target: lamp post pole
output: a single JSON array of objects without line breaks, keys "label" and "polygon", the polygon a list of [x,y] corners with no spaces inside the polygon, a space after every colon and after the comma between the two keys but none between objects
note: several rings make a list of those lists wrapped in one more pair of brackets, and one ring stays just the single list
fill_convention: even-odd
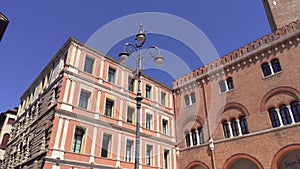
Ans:
[{"label": "lamp post pole", "polygon": [[138,86],[136,98],[135,97],[136,103],[137,112],[136,117],[136,139],[135,156],[135,162],[134,169],[139,169],[139,165],[140,147],[140,121],[141,105],[143,97],[142,98],[141,89],[141,75],[142,53],[142,49],[140,46],[139,50],[136,73],[137,73]]},{"label": "lamp post pole", "polygon": [[[140,123],[141,109],[143,97],[142,98],[141,85],[141,77],[143,69],[142,66],[144,62],[145,57],[149,54],[149,57],[154,59],[155,62],[157,66],[161,66],[163,63],[164,59],[161,55],[160,57],[160,52],[159,48],[155,46],[151,46],[147,48],[143,51],[142,47],[145,42],[146,38],[146,34],[145,33],[142,25],[140,25],[139,29],[139,33],[137,34],[135,39],[137,43],[136,44],[128,43],[124,44],[124,51],[121,53],[119,55],[121,62],[126,62],[129,57],[130,56],[134,56],[136,59],[136,70],[134,71],[135,77],[138,82],[138,87],[136,97],[135,99],[136,101],[137,114],[136,115],[136,132],[135,153],[135,158],[134,169],[139,169],[140,149]],[[149,50],[154,50],[155,54],[154,52]],[[137,55],[134,55],[136,51]]]}]

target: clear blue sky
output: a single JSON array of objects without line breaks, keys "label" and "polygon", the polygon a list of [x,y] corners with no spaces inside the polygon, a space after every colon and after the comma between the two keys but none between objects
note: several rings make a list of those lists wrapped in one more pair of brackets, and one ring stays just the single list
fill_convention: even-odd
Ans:
[{"label": "clear blue sky", "polygon": [[[175,15],[188,21],[193,24],[209,38],[220,56],[224,55],[269,33],[270,29],[263,7],[261,0],[232,0],[228,1],[212,0],[201,1],[197,0],[181,1],[183,0],[154,0],[150,1],[134,0],[118,0],[102,1],[98,0],[76,1],[58,0],[44,1],[32,0],[22,1],[0,0],[0,11],[9,18],[10,22],[5,34],[0,45],[0,75],[1,79],[0,88],[0,113],[19,105],[19,98],[64,43],[67,39],[71,36],[83,42],[85,42],[98,30],[105,25],[121,17],[132,14],[146,12],[157,12]],[[155,42],[159,46],[179,56],[188,63],[191,70],[195,69],[202,65],[193,60],[194,53],[184,44],[174,39],[149,33],[148,39],[154,38],[149,43]],[[108,54],[116,58],[118,53],[122,50],[122,43],[134,39],[130,37],[116,44]],[[167,81],[160,79],[159,80],[170,85],[172,79]],[[111,31],[111,36],[114,36],[114,31]],[[166,25],[159,22],[158,25]],[[136,23],[136,29],[138,29],[138,23]],[[123,29],[121,25],[119,29]]]}]

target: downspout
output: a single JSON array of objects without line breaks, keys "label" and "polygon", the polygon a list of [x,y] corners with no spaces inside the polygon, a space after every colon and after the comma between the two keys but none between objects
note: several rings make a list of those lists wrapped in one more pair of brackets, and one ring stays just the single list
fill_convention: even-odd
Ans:
[{"label": "downspout", "polygon": [[214,142],[211,135],[210,127],[208,112],[207,104],[206,101],[207,103],[206,97],[206,93],[204,87],[204,83],[202,83],[202,88],[204,100],[204,106],[206,118],[207,129],[209,138],[209,147],[211,151],[211,159],[212,169],[215,169],[215,161],[214,146]]}]

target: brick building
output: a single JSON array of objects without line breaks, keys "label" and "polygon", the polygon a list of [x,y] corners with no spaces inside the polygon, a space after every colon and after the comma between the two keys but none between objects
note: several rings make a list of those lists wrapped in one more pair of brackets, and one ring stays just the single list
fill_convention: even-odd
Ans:
[{"label": "brick building", "polygon": [[[134,162],[134,155],[136,103],[135,99],[137,88],[137,82],[133,79],[132,70],[113,59],[97,51],[74,39],[70,38],[64,45],[21,97],[17,120],[13,128],[12,135],[8,145],[3,168],[45,168],[49,169],[90,168],[133,168]],[[148,77],[142,76],[142,92],[143,98],[141,121],[141,154],[140,166],[146,169],[167,167],[176,169],[175,138],[173,104],[171,89]]]},{"label": "brick building", "polygon": [[296,0],[263,0],[273,32],[237,50],[174,81],[173,85],[174,91],[175,108],[177,132],[177,140],[178,168],[183,169],[240,169],[244,168],[259,169],[300,169],[300,151],[300,107],[299,102],[300,92],[299,77],[300,29],[300,15],[299,11],[300,1]]},{"label": "brick building", "polygon": [[12,126],[17,116],[17,108],[12,109],[14,110],[7,110],[6,112],[2,112],[0,115],[0,141],[1,139],[0,146],[0,162],[2,162],[4,158],[5,150],[5,149],[10,137],[10,133],[12,128]]}]

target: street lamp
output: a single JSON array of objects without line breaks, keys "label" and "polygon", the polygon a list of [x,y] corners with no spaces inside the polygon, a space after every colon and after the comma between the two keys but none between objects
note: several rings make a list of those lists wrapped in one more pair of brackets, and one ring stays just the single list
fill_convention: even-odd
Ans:
[{"label": "street lamp", "polygon": [[142,65],[144,64],[146,56],[149,56],[149,59],[154,59],[155,63],[157,66],[161,66],[163,63],[164,59],[161,55],[160,57],[160,52],[159,48],[155,46],[151,46],[142,51],[142,48],[146,39],[146,35],[142,25],[142,23],[139,28],[139,33],[135,36],[136,43],[125,43],[124,46],[124,50],[119,55],[121,62],[124,63],[127,61],[130,56],[134,57],[136,60],[136,69],[134,72],[135,79],[139,80],[138,81],[138,88],[136,98],[135,97],[136,103],[137,112],[136,121],[136,134],[135,155],[135,162],[134,169],[139,169],[140,144],[140,121],[141,105],[143,97],[142,98],[141,91],[141,75],[143,70]]}]

